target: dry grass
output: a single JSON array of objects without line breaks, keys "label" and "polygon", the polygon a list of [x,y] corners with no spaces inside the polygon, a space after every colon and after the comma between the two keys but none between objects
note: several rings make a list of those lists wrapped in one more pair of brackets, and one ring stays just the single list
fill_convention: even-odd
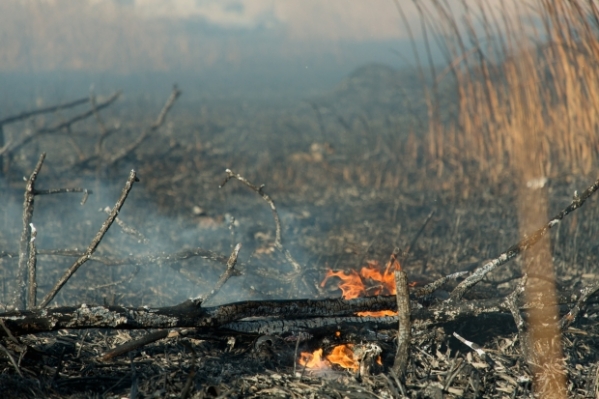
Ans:
[{"label": "dry grass", "polygon": [[[442,0],[433,0],[419,5],[423,33],[432,35],[446,56],[448,68],[438,73],[433,63],[432,51],[427,47],[427,54],[431,74],[426,95],[429,121],[427,138],[422,143],[426,165],[451,184],[460,181],[476,187],[487,181],[495,183],[514,177],[517,182],[527,182],[537,178],[564,175],[586,175],[597,169],[597,157],[599,150],[598,119],[599,91],[599,10],[593,1],[534,0],[524,3],[514,1],[497,3],[486,0],[462,0],[458,11]],[[566,397],[566,379],[564,373],[561,335],[554,322],[558,310],[550,306],[543,312],[532,311],[529,329],[530,350],[527,359],[535,377],[534,390],[542,397]],[[551,251],[548,240],[537,252],[526,253],[523,272],[535,276],[535,262],[542,262],[545,278],[541,288],[536,279],[525,291],[529,302],[539,297],[551,304],[555,290]],[[531,199],[532,193],[524,187],[519,194],[520,230],[524,234],[548,216],[545,202]],[[441,93],[454,99],[455,104],[443,110]],[[439,88],[443,83],[449,83],[450,93]],[[552,365],[551,372],[542,365]]]},{"label": "dry grass", "polygon": [[[474,183],[489,179],[495,182],[516,170],[521,178],[581,174],[587,174],[596,168],[599,149],[598,121],[599,91],[599,11],[596,4],[586,1],[534,0],[528,6],[518,2],[463,1],[459,15],[443,1],[433,0],[421,6],[422,29],[440,45],[447,59],[448,67],[443,71],[436,71],[431,62],[432,81],[427,91],[427,103],[429,110],[429,126],[427,140],[422,143],[427,162],[441,176],[448,173]],[[454,105],[448,109],[442,103],[445,94],[455,99]],[[450,93],[438,88],[450,82]]]}]

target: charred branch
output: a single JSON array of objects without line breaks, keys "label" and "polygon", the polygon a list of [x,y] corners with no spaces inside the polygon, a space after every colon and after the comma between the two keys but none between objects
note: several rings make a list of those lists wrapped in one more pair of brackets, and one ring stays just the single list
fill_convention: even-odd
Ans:
[{"label": "charred branch", "polygon": [[[175,306],[162,308],[82,305],[0,313],[0,319],[14,335],[28,334],[55,331],[61,329],[109,328],[120,329],[153,329],[196,328],[198,333],[209,333],[217,330],[256,334],[278,334],[327,329],[336,329],[345,323],[352,324],[371,323],[375,325],[396,328],[399,321],[398,316],[374,317],[357,317],[354,313],[366,311],[397,310],[397,300],[395,296],[380,296],[345,300],[341,299],[257,301],[247,301],[211,307],[201,307],[201,300],[190,300]],[[435,325],[487,315],[502,315],[509,317],[512,312],[510,301],[506,297],[481,300],[463,301],[459,303],[444,303],[426,308],[413,300],[410,305],[411,319],[415,329],[428,329]],[[566,293],[559,297],[559,305],[569,305],[573,295]],[[516,305],[520,312],[542,304],[521,304]],[[0,331],[0,336],[6,335],[6,331]],[[251,317],[257,320],[242,320]]]},{"label": "charred branch", "polygon": [[396,270],[394,275],[396,286],[396,299],[398,314],[398,323],[399,321],[397,339],[398,343],[394,362],[393,369],[397,376],[402,377],[404,376],[408,360],[411,333],[410,308],[410,304],[408,288],[408,281],[406,273],[401,270]]}]

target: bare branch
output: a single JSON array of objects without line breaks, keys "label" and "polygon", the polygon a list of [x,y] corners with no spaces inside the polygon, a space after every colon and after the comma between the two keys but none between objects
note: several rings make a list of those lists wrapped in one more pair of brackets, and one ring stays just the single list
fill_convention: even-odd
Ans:
[{"label": "bare branch", "polygon": [[219,188],[222,188],[229,180],[234,179],[238,180],[257,193],[264,201],[268,203],[271,209],[275,223],[275,237],[274,248],[283,252],[287,260],[294,268],[295,273],[297,273],[301,270],[301,266],[292,256],[289,251],[284,248],[282,242],[282,232],[280,219],[274,202],[270,196],[263,191],[265,185],[257,186],[255,185],[242,176],[233,172],[229,169],[224,170],[227,175],[224,181],[220,184]]},{"label": "bare branch", "polygon": [[159,114],[155,122],[151,125],[149,129],[144,130],[136,140],[108,160],[108,165],[111,165],[123,158],[133,151],[146,140],[150,133],[155,131],[163,125],[168,113],[173,106],[177,99],[182,93],[175,84],[172,91],[172,92]]},{"label": "bare branch", "polygon": [[216,294],[222,287],[226,282],[235,272],[235,265],[237,261],[238,255],[242,244],[238,243],[233,250],[227,263],[227,268],[225,272],[221,276],[217,282],[214,288],[203,300],[204,303],[208,302],[211,298],[215,296]]},{"label": "bare branch", "polygon": [[398,377],[404,376],[407,365],[411,335],[410,306],[409,294],[408,289],[407,276],[405,272],[401,270],[396,270],[394,275],[396,286],[396,297],[398,313],[398,318],[399,324],[398,328],[397,345],[398,345],[393,366],[394,371]]},{"label": "bare branch", "polygon": [[69,279],[78,269],[82,265],[88,260],[95,251],[97,247],[100,243],[103,237],[114,221],[125,201],[135,181],[139,181],[134,170],[132,170],[118,200],[108,218],[103,224],[83,255],[77,259],[75,263],[69,268],[45,297],[38,307],[42,308],[46,307]]},{"label": "bare branch", "polygon": [[[123,258],[115,258],[96,256],[91,256],[90,260],[99,262],[109,266],[128,265],[141,265],[145,263],[170,262],[177,262],[197,257],[221,263],[226,264],[229,258],[213,251],[207,250],[198,247],[196,248],[182,250],[178,252],[168,254],[168,253],[153,254],[140,256],[134,256]],[[38,255],[49,256],[56,256],[79,257],[83,255],[82,251],[69,249],[38,249]],[[0,257],[17,257],[19,253],[4,251],[0,251]]]},{"label": "bare branch", "polygon": [[[121,219],[118,216],[115,220],[115,221],[123,231],[125,233],[134,237],[141,243],[147,243],[148,241],[147,239],[141,232],[134,228],[130,226]],[[105,213],[110,214],[111,210],[109,207],[105,207],[103,210]]]},{"label": "bare branch", "polygon": [[[25,137],[11,147],[8,151],[13,153],[17,151],[41,134],[48,134],[57,132],[71,127],[75,123],[88,118],[93,115],[94,111],[92,109],[74,116],[52,127],[40,129]],[[107,107],[117,100],[121,93],[120,91],[115,93],[105,101],[97,105],[96,110],[99,110]]]},{"label": "bare branch", "polygon": [[103,142],[109,134],[109,131],[106,126],[102,119],[98,109],[97,110],[96,97],[92,90],[90,94],[89,100],[94,116],[99,126],[100,130],[100,136],[96,144],[95,151],[96,154],[100,154],[102,150],[102,146]]},{"label": "bare branch", "polygon": [[32,219],[34,207],[35,187],[35,183],[44,161],[46,154],[42,153],[31,175],[27,181],[24,195],[23,212],[22,223],[23,221],[23,228],[20,241],[16,288],[14,296],[14,306],[18,309],[26,309],[27,275],[27,264],[29,256],[29,250],[31,235],[30,224]]},{"label": "bare branch", "polygon": [[169,330],[163,329],[164,330],[159,330],[149,333],[142,337],[138,339],[127,342],[103,354],[99,359],[101,361],[107,361],[126,353],[136,349],[140,348],[149,344],[165,338],[169,336]]},{"label": "bare branch", "polygon": [[34,223],[30,223],[31,235],[29,253],[27,268],[28,268],[28,308],[30,309],[35,307],[37,298],[36,296],[37,292],[37,278],[36,280],[37,272],[36,268],[37,262],[37,251],[35,242],[37,235],[37,231],[33,224]]},{"label": "bare branch", "polygon": [[581,290],[581,295],[580,297],[572,309],[565,315],[564,315],[560,321],[560,328],[563,330],[569,327],[576,319],[581,310],[582,310],[592,295],[593,296],[599,289],[599,281],[593,285],[585,288]]},{"label": "bare branch", "polygon": [[7,117],[3,119],[0,119],[0,125],[4,125],[12,123],[29,118],[36,115],[47,113],[51,113],[62,109],[66,109],[74,107],[80,105],[84,104],[89,101],[89,98],[80,98],[82,99],[75,100],[71,102],[43,108],[31,111],[23,112],[17,115]]},{"label": "bare branch", "polygon": [[399,260],[398,260],[400,264],[404,264],[404,263],[408,258],[411,252],[410,252],[414,247],[434,214],[435,210],[434,209],[426,216],[425,220],[420,228],[412,240],[407,248],[403,251],[402,255]]},{"label": "bare branch", "polygon": [[5,354],[9,359],[9,360],[13,367],[19,375],[19,376],[23,377],[19,367],[14,359],[14,358],[10,352],[5,346],[0,343],[0,350],[5,353]]},{"label": "bare branch", "polygon": [[524,251],[536,244],[550,229],[561,221],[565,216],[581,207],[584,203],[593,193],[599,189],[599,178],[590,186],[580,196],[575,192],[572,202],[564,209],[550,220],[542,227],[529,236],[509,248],[498,257],[478,268],[467,278],[456,287],[451,294],[449,301],[455,301],[460,300],[469,289],[480,281],[490,272],[509,261]]}]

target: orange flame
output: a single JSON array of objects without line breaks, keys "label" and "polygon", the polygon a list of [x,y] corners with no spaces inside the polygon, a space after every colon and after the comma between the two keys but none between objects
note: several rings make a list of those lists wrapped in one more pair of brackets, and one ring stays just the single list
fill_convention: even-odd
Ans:
[{"label": "orange flame", "polygon": [[333,348],[332,353],[325,358],[331,362],[331,363],[336,364],[344,368],[348,369],[352,369],[353,371],[357,371],[359,367],[359,363],[354,359],[353,345],[351,344],[346,345],[339,345]]},{"label": "orange flame", "polygon": [[[333,277],[338,277],[341,281],[339,285],[344,299],[350,299],[367,296],[388,295],[395,295],[396,291],[394,271],[401,270],[400,262],[393,255],[383,270],[378,261],[368,261],[366,266],[361,269],[359,273],[353,270],[348,272],[328,270],[320,286],[324,287],[327,281]],[[302,352],[298,363],[312,369],[321,369],[330,368],[332,364],[336,364],[343,368],[355,371],[359,370],[359,362],[355,359],[352,344],[342,344],[333,348],[332,352],[323,359],[323,349],[318,349],[312,353]],[[396,312],[387,310],[374,312],[358,312],[357,316],[371,316],[376,317],[397,315]],[[379,364],[383,364],[380,356],[375,360]],[[336,336],[340,337],[340,332],[336,332]]]},{"label": "orange flame", "polygon": [[322,358],[323,353],[323,349],[317,349],[312,353],[306,352],[302,352],[298,361],[299,364],[307,368],[312,369],[323,369],[330,368],[330,364]]},{"label": "orange flame", "polygon": [[323,349],[317,349],[312,353],[306,352],[302,352],[298,361],[299,364],[313,370],[318,370],[329,369],[334,364],[346,369],[352,369],[353,371],[357,371],[359,367],[359,363],[354,359],[353,346],[351,343],[346,345],[339,345],[333,348],[332,352],[323,359]]},{"label": "orange flame", "polygon": [[[342,297],[345,299],[351,299],[366,296],[389,295],[394,295],[396,291],[394,273],[397,270],[401,270],[401,266],[395,257],[392,257],[383,271],[378,261],[368,261],[366,266],[361,268],[360,273],[353,271],[348,272],[327,270],[324,280],[320,283],[323,288],[330,277],[337,277],[342,280],[338,287],[342,290]],[[392,311],[367,312],[358,312],[357,315],[362,316],[371,316],[378,317],[383,316],[396,315],[397,313]]]}]

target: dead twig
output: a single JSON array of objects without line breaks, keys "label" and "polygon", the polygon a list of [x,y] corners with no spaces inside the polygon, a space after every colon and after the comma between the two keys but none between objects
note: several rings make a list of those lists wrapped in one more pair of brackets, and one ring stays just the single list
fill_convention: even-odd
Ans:
[{"label": "dead twig", "polygon": [[29,251],[31,239],[31,228],[30,226],[33,214],[34,207],[35,187],[35,183],[45,158],[46,154],[42,153],[31,175],[27,181],[24,195],[23,212],[22,223],[23,221],[23,228],[20,241],[16,288],[14,296],[14,307],[18,309],[23,309],[27,308],[26,300],[27,284],[27,264],[29,256]]},{"label": "dead twig", "polygon": [[19,375],[19,376],[23,377],[23,376],[18,365],[14,359],[14,358],[10,352],[5,346],[0,343],[0,350],[2,350],[8,358],[10,362],[15,370]]},{"label": "dead twig", "polygon": [[41,302],[38,308],[45,308],[69,279],[91,256],[95,251],[98,245],[120,211],[135,181],[139,181],[134,170],[132,170],[119,198],[106,221],[103,224],[83,255],[76,260],[73,264],[63,275]]},{"label": "dead twig", "polygon": [[36,247],[35,242],[37,235],[37,231],[32,222],[31,224],[30,222],[31,234],[28,262],[27,266],[28,270],[28,308],[34,308],[36,305],[37,295],[37,275],[36,271],[37,259],[37,251]]},{"label": "dead twig", "polygon": [[468,273],[468,271],[462,271],[460,272],[456,272],[440,278],[422,287],[414,288],[410,289],[412,294],[417,297],[424,297],[432,294],[446,283],[449,281],[454,280]]},{"label": "dead twig", "polygon": [[127,342],[107,352],[100,356],[98,360],[105,362],[129,352],[145,346],[149,344],[165,338],[169,336],[169,330],[165,329],[163,330],[159,330],[149,333],[138,339]]},{"label": "dead twig", "polygon": [[73,187],[75,188],[61,188],[57,189],[39,190],[35,190],[35,195],[48,195],[66,193],[83,193],[84,195],[81,202],[81,205],[84,205],[88,198],[89,194],[93,194],[93,191],[86,188]]},{"label": "dead twig", "polygon": [[227,176],[223,182],[219,186],[219,188],[223,188],[231,179],[235,179],[241,182],[261,196],[262,199],[269,204],[272,212],[275,225],[275,241],[273,245],[277,249],[282,249],[281,226],[280,219],[274,202],[270,196],[263,191],[265,186],[264,184],[257,186],[252,183],[242,176],[233,172],[229,169],[226,169],[225,172]]},{"label": "dead twig", "polygon": [[572,203],[551,219],[542,227],[536,231],[530,236],[526,237],[516,244],[510,247],[498,257],[478,268],[468,277],[453,290],[448,301],[459,301],[467,291],[481,280],[490,272],[509,261],[521,253],[534,245],[543,237],[547,234],[550,229],[561,221],[564,217],[582,206],[589,197],[599,189],[599,178],[580,195],[575,191]]},{"label": "dead twig", "polygon": [[406,261],[411,253],[411,251],[414,247],[431,219],[435,212],[434,208],[427,216],[425,220],[420,228],[412,240],[409,245],[403,252],[399,260],[399,263],[402,264]]},{"label": "dead twig", "polygon": [[233,172],[229,169],[224,170],[227,175],[224,181],[220,184],[219,188],[222,188],[230,179],[235,179],[241,182],[261,196],[262,199],[269,204],[272,212],[275,225],[275,240],[274,244],[275,249],[283,252],[287,260],[293,267],[295,273],[299,273],[301,270],[301,266],[283,246],[282,239],[282,231],[280,219],[273,199],[263,191],[265,186],[263,185],[257,186],[252,183],[242,176]]},{"label": "dead twig", "polygon": [[90,91],[89,101],[95,118],[99,126],[100,130],[100,137],[99,137],[95,147],[95,154],[99,155],[102,151],[102,146],[104,141],[108,135],[110,133],[101,117],[101,116],[97,108],[96,97],[92,89]]},{"label": "dead twig", "polygon": [[[125,223],[123,220],[118,217],[114,220],[117,224],[123,231],[125,233],[132,236],[138,240],[138,242],[146,244],[148,240],[141,232]],[[110,214],[111,210],[110,207],[105,207],[103,210],[105,213]]]},{"label": "dead twig", "polygon": [[524,292],[527,280],[527,276],[524,276],[519,284],[509,296],[505,298],[505,303],[512,315],[518,332],[518,337],[524,359],[530,359],[529,355],[530,351],[529,350],[528,341],[525,329],[525,323],[518,304],[518,297]]},{"label": "dead twig", "polygon": [[180,341],[191,353],[191,367],[187,377],[186,382],[182,390],[181,395],[181,399],[186,399],[188,398],[192,388],[195,375],[196,375],[196,366],[197,356],[196,352],[191,344],[185,340]]},{"label": "dead twig", "polygon": [[134,150],[146,140],[150,133],[155,131],[161,127],[164,123],[168,113],[175,103],[177,99],[182,93],[175,84],[171,93],[165,104],[159,114],[155,122],[151,125],[149,129],[145,129],[136,140],[115,155],[107,161],[107,165],[112,165],[121,159],[125,157]]},{"label": "dead twig", "polygon": [[593,285],[585,288],[581,290],[581,295],[577,302],[567,314],[563,316],[560,322],[560,328],[563,330],[567,329],[576,319],[581,310],[582,310],[588,301],[590,297],[594,295],[599,289],[599,281]]},{"label": "dead twig", "polygon": [[62,109],[66,109],[78,106],[87,103],[89,100],[89,98],[83,98],[66,103],[42,108],[31,111],[23,112],[19,114],[7,117],[0,119],[0,125],[5,125],[29,118],[36,115],[55,112]]},{"label": "dead twig", "polygon": [[[94,111],[89,109],[88,111],[80,113],[67,120],[60,123],[52,127],[39,129],[22,139],[9,149],[9,152],[14,153],[27,144],[39,135],[53,133],[68,129],[75,123],[88,118],[93,115]],[[117,91],[105,101],[97,105],[96,110],[100,110],[109,106],[118,99],[122,91]]]},{"label": "dead twig", "polygon": [[394,273],[396,288],[396,297],[399,322],[397,340],[397,350],[393,366],[393,369],[397,376],[401,378],[404,376],[408,360],[408,353],[411,337],[410,304],[407,279],[407,274],[402,270],[396,270]]},{"label": "dead twig", "polygon": [[203,300],[203,304],[207,302],[216,295],[216,294],[222,287],[230,277],[236,273],[235,269],[235,265],[242,245],[238,243],[233,250],[227,263],[227,268],[223,274],[222,274],[214,287]]}]

